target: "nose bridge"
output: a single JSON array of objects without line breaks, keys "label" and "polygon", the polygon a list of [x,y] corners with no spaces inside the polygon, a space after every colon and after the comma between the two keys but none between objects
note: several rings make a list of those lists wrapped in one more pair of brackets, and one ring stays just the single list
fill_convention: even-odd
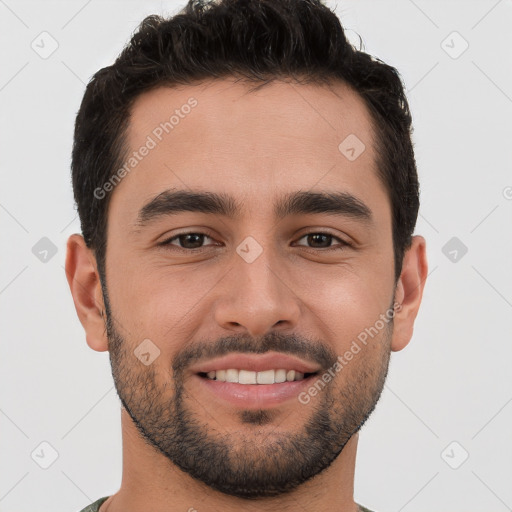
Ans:
[{"label": "nose bridge", "polygon": [[298,298],[287,281],[283,266],[278,260],[278,252],[272,247],[271,236],[265,236],[265,244],[261,244],[254,238],[248,237],[238,246],[234,255],[232,268],[228,278],[227,285],[223,291],[223,296],[219,298],[215,314],[218,324],[222,327],[229,329],[244,327],[252,336],[261,336],[277,324],[290,326],[295,326],[299,318],[300,308]]}]

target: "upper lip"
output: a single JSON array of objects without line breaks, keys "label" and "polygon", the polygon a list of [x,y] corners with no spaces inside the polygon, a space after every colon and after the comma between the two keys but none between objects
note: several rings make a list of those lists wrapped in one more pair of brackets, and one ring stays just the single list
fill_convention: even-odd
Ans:
[{"label": "upper lip", "polygon": [[275,352],[262,354],[248,354],[234,353],[218,358],[213,359],[194,366],[190,369],[195,373],[207,373],[211,371],[233,369],[246,370],[258,372],[273,369],[295,370],[304,373],[315,373],[320,370],[319,366],[302,360],[292,356]]}]

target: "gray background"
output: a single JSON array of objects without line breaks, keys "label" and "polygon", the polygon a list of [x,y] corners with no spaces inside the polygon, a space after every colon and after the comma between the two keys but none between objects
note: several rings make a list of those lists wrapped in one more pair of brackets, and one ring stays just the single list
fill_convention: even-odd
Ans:
[{"label": "gray background", "polygon": [[[512,1],[446,1],[404,0],[400,1],[339,1],[336,10],[354,43],[361,34],[366,50],[398,68],[404,77],[414,118],[416,154],[422,187],[422,206],[416,232],[427,238],[430,273],[412,342],[404,351],[393,354],[388,381],[375,413],[361,431],[356,472],[355,499],[378,512],[483,512],[512,510],[512,371],[511,315],[512,301],[512,174],[511,170],[512,60]],[[0,40],[2,51],[0,70],[1,153],[0,215],[3,238],[0,271],[1,356],[0,361],[0,512],[75,511],[119,488],[121,477],[120,403],[113,386],[107,354],[89,350],[76,315],[64,273],[66,238],[80,229],[72,198],[69,170],[74,118],[86,83],[96,70],[110,64],[145,14],[174,14],[185,2],[29,1],[0,0]]]}]

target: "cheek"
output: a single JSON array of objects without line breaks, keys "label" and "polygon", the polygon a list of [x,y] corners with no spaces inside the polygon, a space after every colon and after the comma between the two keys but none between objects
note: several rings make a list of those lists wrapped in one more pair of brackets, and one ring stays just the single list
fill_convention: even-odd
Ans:
[{"label": "cheek", "polygon": [[344,389],[348,386],[362,386],[367,390],[363,392],[361,388],[353,387],[351,391],[372,396],[377,389],[383,366],[387,362],[390,346],[391,314],[388,309],[391,303],[390,288],[385,290],[373,282],[354,276],[346,278],[343,283],[332,287],[330,293],[323,294],[323,304],[317,304],[317,313],[322,322],[318,324],[325,336],[325,342],[329,343],[338,357],[340,369],[337,373],[337,385]]},{"label": "cheek", "polygon": [[160,263],[137,261],[137,266],[132,263],[137,260],[126,257],[109,275],[109,296],[114,313],[129,331],[130,339],[143,339],[148,338],[155,342],[163,353],[173,353],[179,349],[180,340],[189,336],[191,331],[206,318],[209,301],[209,296],[227,269],[203,265],[197,265],[193,268],[184,266],[171,266]]},{"label": "cheek", "polygon": [[[368,268],[357,270],[340,267],[312,275],[297,274],[295,283],[298,287],[293,289],[302,300],[302,307],[314,314],[311,319],[319,318],[318,328],[341,348],[366,329],[374,325],[381,315],[386,313],[392,301],[392,291],[393,283],[392,266],[387,266],[383,264]],[[390,269],[385,275],[380,269]]]}]

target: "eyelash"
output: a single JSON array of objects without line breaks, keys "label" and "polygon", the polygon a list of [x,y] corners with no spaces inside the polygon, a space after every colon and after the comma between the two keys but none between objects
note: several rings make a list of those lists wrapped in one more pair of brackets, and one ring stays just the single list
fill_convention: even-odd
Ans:
[{"label": "eyelash", "polygon": [[[340,246],[321,248],[310,247],[301,245],[301,247],[305,247],[309,249],[325,252],[336,250],[342,250],[348,247],[352,247],[351,244],[328,232],[318,231],[313,231],[303,235],[297,240],[301,240],[310,235],[325,235],[330,236],[333,240],[337,240],[340,244]],[[159,246],[171,246],[178,251],[191,252],[197,252],[205,248],[204,247],[189,249],[172,244],[171,242],[183,236],[192,235],[202,235],[213,240],[213,237],[201,232],[192,231],[188,232],[180,233],[160,243]]]}]

